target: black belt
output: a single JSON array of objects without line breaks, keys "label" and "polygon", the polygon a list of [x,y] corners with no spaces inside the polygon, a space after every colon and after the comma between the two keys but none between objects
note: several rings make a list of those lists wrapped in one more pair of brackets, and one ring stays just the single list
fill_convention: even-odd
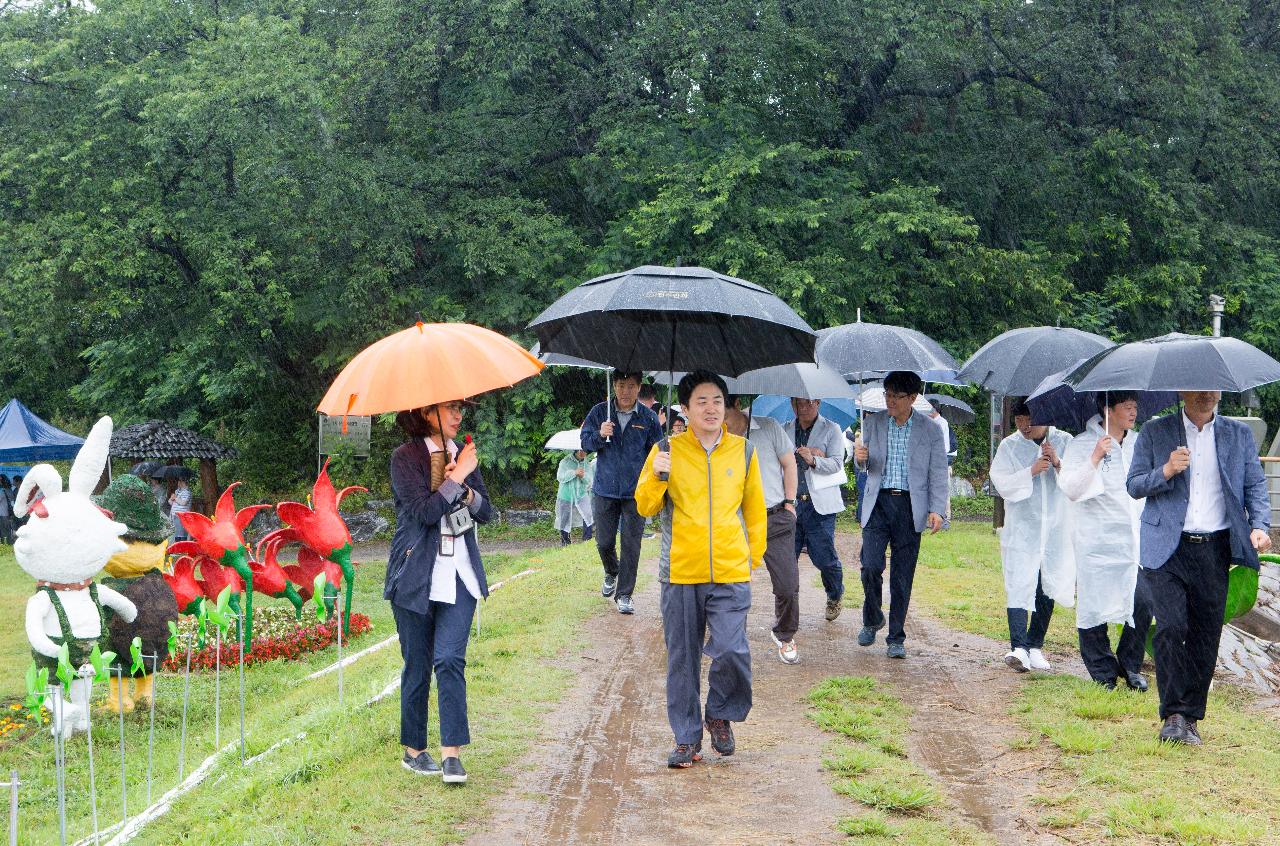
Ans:
[{"label": "black belt", "polygon": [[1182,541],[1195,544],[1201,544],[1219,540],[1226,539],[1229,535],[1230,529],[1225,529],[1210,533],[1181,532],[1181,537]]},{"label": "black belt", "polygon": [[883,488],[879,491],[882,493],[887,493],[894,496],[909,496],[910,494],[909,490],[890,488]]}]

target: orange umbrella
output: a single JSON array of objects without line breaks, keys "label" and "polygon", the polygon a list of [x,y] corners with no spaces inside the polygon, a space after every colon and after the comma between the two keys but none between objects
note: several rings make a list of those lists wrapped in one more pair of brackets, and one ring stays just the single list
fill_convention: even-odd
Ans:
[{"label": "orange umbrella", "polygon": [[333,382],[317,409],[327,415],[368,415],[404,410],[460,399],[513,384],[537,374],[545,365],[514,341],[488,329],[465,323],[418,324],[373,343],[353,358]]}]

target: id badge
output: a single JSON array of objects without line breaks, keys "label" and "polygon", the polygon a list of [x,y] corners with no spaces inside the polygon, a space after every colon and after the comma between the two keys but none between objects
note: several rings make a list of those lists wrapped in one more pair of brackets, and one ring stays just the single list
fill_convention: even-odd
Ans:
[{"label": "id badge", "polygon": [[454,554],[454,548],[456,539],[453,535],[440,534],[440,548],[439,555],[445,557],[452,557]]}]

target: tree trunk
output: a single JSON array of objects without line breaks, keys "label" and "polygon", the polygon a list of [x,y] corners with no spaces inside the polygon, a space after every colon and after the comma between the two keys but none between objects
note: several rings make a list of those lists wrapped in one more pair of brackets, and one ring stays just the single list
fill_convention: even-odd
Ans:
[{"label": "tree trunk", "polygon": [[203,494],[203,512],[208,516],[212,516],[217,500],[221,493],[217,476],[216,463],[213,459],[201,458],[199,464],[200,477]]}]

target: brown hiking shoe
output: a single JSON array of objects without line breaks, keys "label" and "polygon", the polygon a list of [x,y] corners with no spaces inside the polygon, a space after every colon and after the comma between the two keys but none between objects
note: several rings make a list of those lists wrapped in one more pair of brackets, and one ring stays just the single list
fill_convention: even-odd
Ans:
[{"label": "brown hiking shoe", "polygon": [[707,717],[705,721],[705,725],[710,734],[713,749],[722,756],[729,756],[734,754],[735,748],[735,742],[730,722],[727,720]]},{"label": "brown hiking shoe", "polygon": [[830,622],[836,620],[841,613],[842,605],[842,601],[838,599],[827,599],[825,609],[825,619]]}]

